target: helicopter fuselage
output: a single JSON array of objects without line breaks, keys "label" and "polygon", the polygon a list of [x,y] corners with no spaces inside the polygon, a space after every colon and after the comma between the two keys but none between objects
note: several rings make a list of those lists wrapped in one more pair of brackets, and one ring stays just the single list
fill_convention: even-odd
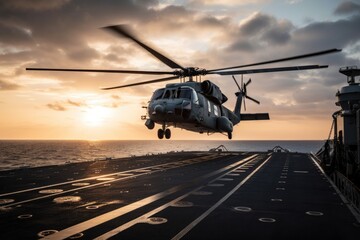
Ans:
[{"label": "helicopter fuselage", "polygon": [[150,130],[154,128],[155,123],[163,126],[163,130],[165,131],[166,127],[171,126],[201,133],[205,133],[224,132],[228,133],[233,131],[233,125],[237,124],[240,120],[238,116],[221,104],[227,100],[227,97],[221,93],[217,86],[209,81],[201,82],[189,82],[173,84],[167,84],[165,88],[157,89],[148,104],[147,111],[148,118],[145,124]]}]

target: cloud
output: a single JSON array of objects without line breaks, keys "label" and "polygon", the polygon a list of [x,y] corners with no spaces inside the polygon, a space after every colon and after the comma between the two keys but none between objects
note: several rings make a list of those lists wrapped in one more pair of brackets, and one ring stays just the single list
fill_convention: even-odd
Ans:
[{"label": "cloud", "polygon": [[292,5],[297,4],[302,2],[304,0],[286,0],[285,2],[288,4]]},{"label": "cloud", "polygon": [[334,13],[340,15],[345,15],[355,13],[360,13],[360,5],[356,3],[349,1],[345,1],[347,2],[343,2],[335,9]]},{"label": "cloud", "polygon": [[52,1],[46,0],[13,0],[9,1],[5,0],[0,0],[0,6],[3,5],[4,7],[22,10],[29,10],[40,11],[54,9],[59,8],[66,4],[70,2],[72,0],[50,0]]},{"label": "cloud", "polygon": [[[27,28],[26,27],[9,22],[4,21],[0,21],[0,36],[1,36],[0,40],[0,44],[12,45],[23,46],[27,44],[32,41],[31,38],[31,31]],[[19,48],[17,49],[7,49],[7,51],[9,51],[16,52]],[[6,48],[5,51],[6,53]]]},{"label": "cloud", "polygon": [[87,106],[87,104],[83,102],[79,102],[73,101],[69,99],[68,98],[67,103],[73,106],[80,107]]},{"label": "cloud", "polygon": [[260,12],[255,12],[247,18],[241,22],[238,28],[237,33],[233,39],[233,42],[229,45],[228,50],[231,51],[246,51],[244,52],[254,51],[274,45],[283,45],[291,40],[291,30],[294,28],[290,21],[284,20],[278,20],[274,17]]},{"label": "cloud", "polygon": [[65,100],[67,101],[57,101],[53,103],[50,103],[46,105],[47,107],[53,110],[60,111],[65,111],[69,109],[69,107],[86,107],[88,106],[85,102],[81,101],[76,101],[69,99]]},{"label": "cloud", "polygon": [[54,102],[56,103],[50,103],[46,105],[47,107],[53,110],[58,111],[65,111],[68,109],[60,103],[58,102]]},{"label": "cloud", "polygon": [[240,31],[245,34],[250,36],[253,35],[260,33],[266,29],[271,26],[271,22],[276,22],[275,18],[263,13],[256,12],[242,22],[240,26]]},{"label": "cloud", "polygon": [[[333,48],[345,48],[342,53],[333,54],[280,63],[263,67],[290,66],[311,64],[330,65],[327,69],[249,75],[244,78],[253,78],[253,83],[250,89],[250,95],[261,100],[261,105],[256,107],[256,111],[270,111],[272,117],[285,119],[308,118],[331,118],[331,113],[338,109],[335,105],[335,94],[337,90],[346,84],[344,76],[338,73],[338,69],[342,66],[358,65],[360,58],[356,51],[360,43],[360,33],[356,30],[360,24],[360,14],[333,21],[314,22],[302,27],[294,26],[290,21],[282,20],[271,15],[259,12],[253,14],[241,21],[235,32],[231,31],[223,36],[222,41],[229,43],[226,54],[219,51],[213,52],[217,55],[211,55],[217,59],[227,59],[224,65],[238,65],[286,57]],[[224,92],[232,92],[230,87],[222,82],[220,83]],[[233,103],[232,97],[229,101],[230,107]],[[273,33],[281,33],[280,36]],[[254,107],[248,107],[250,111]],[[253,67],[260,68],[264,66]]]},{"label": "cloud", "polygon": [[331,22],[319,22],[313,23],[295,31],[293,37],[295,44],[299,44],[303,47],[306,46],[310,46],[314,49],[322,49],[334,47],[344,48],[345,47],[354,44],[360,40],[360,31],[354,31],[360,24],[360,15],[359,15],[350,19],[341,19],[337,21]]},{"label": "cloud", "polygon": [[[43,64],[60,67],[65,64],[72,65],[72,67],[81,66],[90,66],[95,59],[99,59],[103,54],[87,45],[89,42],[100,41],[111,39],[116,43],[116,38],[98,28],[111,24],[121,23],[136,18],[137,12],[144,11],[138,15],[146,16],[146,7],[134,4],[131,0],[117,1],[105,0],[100,2],[92,0],[64,1],[2,1],[1,4],[8,6],[0,9],[0,52],[5,50],[6,55],[25,49],[29,50],[33,60],[39,64]],[[55,8],[50,11],[25,11],[26,6],[33,6],[45,9],[48,7],[63,6],[63,8]]]},{"label": "cloud", "polygon": [[0,91],[12,90],[16,90],[20,88],[21,86],[17,84],[13,83],[3,80],[0,79]]},{"label": "cloud", "polygon": [[60,111],[65,111],[75,107],[76,108],[81,108],[81,110],[89,109],[99,107],[99,106],[107,108],[118,108],[121,104],[120,100],[120,96],[116,95],[111,95],[111,97],[109,98],[103,98],[100,94],[99,96],[94,95],[86,97],[85,96],[86,100],[79,101],[70,99],[57,101],[53,103],[50,103],[46,105],[49,108],[53,110]]},{"label": "cloud", "polygon": [[[57,8],[50,11],[33,12],[29,11],[20,11],[19,7],[9,10],[0,8],[0,31],[1,35],[0,42],[1,51],[6,51],[2,59],[14,59],[20,63],[26,60],[32,63],[29,67],[41,66],[46,67],[63,67],[80,68],[96,66],[115,67],[128,66],[127,56],[146,54],[143,50],[123,39],[118,38],[98,28],[111,24],[125,23],[131,21],[133,26],[145,35],[154,37],[183,36],[189,34],[195,37],[202,33],[208,35],[209,31],[216,29],[225,29],[230,18],[220,19],[187,9],[181,6],[170,6],[160,10],[149,9],[138,1],[135,3],[129,0],[119,1],[103,0],[101,4],[97,1],[79,1],[70,1],[61,8]],[[94,48],[91,44],[103,42],[112,44],[105,51]],[[202,37],[198,41],[209,39]],[[24,59],[19,55],[25,55]],[[189,25],[194,26],[189,29]]]},{"label": "cloud", "polygon": [[99,53],[95,50],[88,47],[83,47],[85,48],[79,48],[74,50],[70,50],[69,55],[68,53],[69,58],[75,61],[80,61],[80,62],[89,60],[90,59],[95,59],[99,57],[100,57],[100,53]]},{"label": "cloud", "polygon": [[268,0],[240,0],[242,1],[236,0],[224,0],[220,1],[216,0],[190,0],[189,3],[190,6],[204,6],[208,5],[217,6],[233,6],[242,5],[257,4],[265,2],[268,2]]},{"label": "cloud", "polygon": [[113,101],[110,102],[112,103],[108,103],[103,106],[107,107],[112,108],[117,108],[121,106],[121,103],[124,103],[121,101],[121,97],[119,95],[113,94],[110,96]]},{"label": "cloud", "polygon": [[160,3],[159,2],[158,0],[134,0],[135,3],[139,5],[144,5],[142,6],[151,7],[156,6]]},{"label": "cloud", "polygon": [[121,105],[119,103],[115,102],[114,101],[111,105],[112,108],[117,108]]},{"label": "cloud", "polygon": [[111,95],[111,99],[112,98],[116,100],[120,100],[121,99],[120,96],[113,94],[115,95]]},{"label": "cloud", "polygon": [[[90,108],[92,103],[89,99],[67,97],[65,90],[89,91],[99,93],[98,87],[112,86],[158,78],[158,76],[141,76],[121,74],[45,72],[32,72],[16,71],[29,67],[98,68],[122,69],[167,70],[169,69],[132,42],[103,31],[101,27],[113,24],[129,23],[134,30],[145,42],[154,44],[168,56],[185,66],[195,66],[209,69],[263,61],[316,51],[334,47],[348,49],[342,53],[282,63],[274,66],[282,66],[312,64],[330,64],[330,68],[317,71],[311,71],[246,75],[245,79],[252,77],[253,82],[250,88],[250,95],[260,100],[262,105],[253,107],[249,101],[248,111],[270,111],[272,117],[301,116],[305,118],[324,116],[334,108],[335,94],[337,88],[345,83],[345,78],[338,73],[339,66],[356,65],[359,59],[355,53],[351,59],[348,52],[354,52],[359,48],[360,34],[357,30],[360,25],[360,17],[356,15],[346,16],[337,20],[314,22],[301,27],[295,26],[291,21],[263,12],[242,15],[238,8],[225,8],[234,4],[252,4],[260,1],[201,1],[192,1],[212,6],[206,9],[190,7],[191,1],[187,1],[188,5],[180,6],[169,4],[160,8],[158,1],[130,0],[117,1],[107,0],[47,1],[49,5],[27,6],[27,1],[0,1],[0,64],[5,67],[7,72],[16,72],[23,79],[47,78],[61,80],[61,87],[56,92],[49,90],[47,94],[63,94],[59,101],[41,104],[57,111],[64,111],[82,107]],[[161,83],[119,90],[119,95],[108,96],[99,104],[103,107],[122,107],[132,102],[123,93],[146,98],[146,102],[155,88],[162,87],[167,83]],[[210,75],[205,78],[216,82],[229,97],[228,106],[232,109],[235,99],[233,92],[235,86],[230,77],[221,77]],[[356,13],[358,5],[351,2],[352,9],[341,3],[334,14]],[[0,86],[16,89],[21,86],[8,86],[13,78],[8,73],[0,75]],[[218,3],[222,6],[221,10],[214,6]]]}]

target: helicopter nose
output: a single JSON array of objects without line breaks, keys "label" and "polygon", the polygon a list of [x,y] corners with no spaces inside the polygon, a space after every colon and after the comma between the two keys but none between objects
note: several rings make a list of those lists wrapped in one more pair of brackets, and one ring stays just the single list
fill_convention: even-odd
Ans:
[{"label": "helicopter nose", "polygon": [[165,112],[165,109],[163,105],[156,105],[154,108],[154,110],[152,114],[161,114]]}]

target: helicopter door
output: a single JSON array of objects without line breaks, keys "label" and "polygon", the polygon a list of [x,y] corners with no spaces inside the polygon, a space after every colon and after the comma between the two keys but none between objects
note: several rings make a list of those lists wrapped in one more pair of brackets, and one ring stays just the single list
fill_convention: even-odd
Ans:
[{"label": "helicopter door", "polygon": [[203,107],[201,106],[199,97],[197,93],[194,89],[191,89],[192,98],[192,102],[193,110],[195,117],[198,121],[203,121]]},{"label": "helicopter door", "polygon": [[203,95],[199,94],[198,95],[195,91],[197,102],[193,104],[194,106],[194,110],[195,116],[198,122],[202,124],[203,124],[204,121],[206,116],[207,116],[207,105],[206,100]]}]

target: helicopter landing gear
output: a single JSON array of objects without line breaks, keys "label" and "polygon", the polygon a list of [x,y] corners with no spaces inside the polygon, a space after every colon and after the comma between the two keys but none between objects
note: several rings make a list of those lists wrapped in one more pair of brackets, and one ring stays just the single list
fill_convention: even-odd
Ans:
[{"label": "helicopter landing gear", "polygon": [[166,140],[167,139],[170,139],[171,137],[171,130],[167,128],[166,127],[164,124],[162,129],[158,129],[158,137],[159,139],[163,139],[165,135]]},{"label": "helicopter landing gear", "polygon": [[166,139],[170,139],[171,137],[171,133],[170,129],[165,129],[165,137]]},{"label": "helicopter landing gear", "polygon": [[228,139],[231,140],[232,138],[232,132],[228,132]]},{"label": "helicopter landing gear", "polygon": [[158,137],[159,139],[163,139],[164,135],[164,130],[162,129],[158,129],[158,133],[157,131]]}]

